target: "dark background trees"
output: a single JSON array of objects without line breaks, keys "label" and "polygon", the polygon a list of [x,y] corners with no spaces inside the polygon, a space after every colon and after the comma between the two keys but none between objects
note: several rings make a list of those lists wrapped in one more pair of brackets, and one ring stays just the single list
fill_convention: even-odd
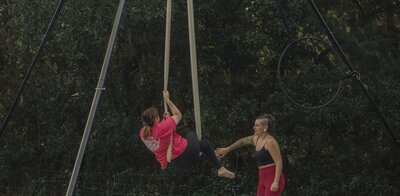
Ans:
[{"label": "dark background trees", "polygon": [[[287,159],[285,169],[287,180],[285,195],[400,195],[400,164],[399,151],[357,84],[346,80],[337,99],[327,107],[311,111],[301,109],[293,105],[279,87],[277,77],[277,63],[281,52],[292,36],[297,38],[308,35],[327,37],[307,1],[282,1],[282,7],[286,13],[291,35],[286,31],[276,1],[247,1],[208,0],[195,3],[196,39],[198,58],[203,134],[217,146],[225,146],[239,138],[251,134],[253,119],[262,113],[271,113],[277,117],[277,125],[273,131]],[[239,180],[229,181],[219,179],[202,163],[192,171],[178,171],[172,167],[162,172],[158,164],[140,141],[137,133],[141,126],[140,113],[151,105],[162,108],[165,1],[127,1],[122,18],[105,85],[106,90],[102,95],[76,188],[76,195],[154,195],[158,194],[183,195],[255,195],[257,172],[250,148],[244,148],[227,157],[223,162],[238,173]],[[117,2],[98,0],[66,1],[49,40],[46,44],[27,86],[0,141],[0,195],[59,195],[65,193],[81,139],[117,6]],[[388,119],[398,138],[400,118],[399,59],[400,42],[399,1],[375,1],[371,0],[337,1],[320,0],[316,2],[346,54]],[[3,121],[53,12],[57,2],[45,0],[28,1],[24,0],[14,1],[0,1],[0,120]],[[194,129],[194,122],[187,25],[186,2],[177,0],[173,5],[170,78],[169,87],[171,96],[183,113],[184,119],[178,131],[183,134]],[[312,72],[302,65],[298,68],[303,75],[292,75],[284,79],[291,95],[302,101],[324,100],[332,94],[326,89],[336,88],[339,81],[325,78],[332,72]],[[290,54],[301,65],[309,63],[312,48]],[[340,61],[333,71],[340,74],[347,68]]]}]

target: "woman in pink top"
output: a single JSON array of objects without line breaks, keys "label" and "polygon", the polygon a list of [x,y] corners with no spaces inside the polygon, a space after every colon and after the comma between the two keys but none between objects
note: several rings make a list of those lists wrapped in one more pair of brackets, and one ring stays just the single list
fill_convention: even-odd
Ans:
[{"label": "woman in pink top", "polygon": [[176,133],[176,125],[180,122],[182,115],[178,108],[173,103],[170,99],[168,91],[164,91],[163,96],[173,115],[171,117],[168,113],[164,114],[162,122],[160,121],[160,117],[156,109],[152,107],[145,110],[142,115],[143,128],[140,131],[140,137],[149,150],[152,151],[163,169],[165,169],[167,165],[167,151],[172,136],[172,149],[171,164],[176,167],[184,169],[189,169],[195,165],[198,161],[200,152],[206,155],[216,169],[218,169],[218,176],[222,177],[231,178],[235,178],[235,174],[222,167],[217,158],[213,148],[209,141],[205,139],[199,141],[193,132],[190,132],[185,139],[180,135]]}]

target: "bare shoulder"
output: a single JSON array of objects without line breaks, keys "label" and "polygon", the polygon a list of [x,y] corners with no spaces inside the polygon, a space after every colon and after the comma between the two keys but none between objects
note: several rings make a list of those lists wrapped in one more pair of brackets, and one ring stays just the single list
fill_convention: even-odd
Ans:
[{"label": "bare shoulder", "polygon": [[270,148],[268,147],[274,146],[278,146],[278,143],[276,139],[272,136],[268,137],[268,138],[266,142],[266,146],[264,147]]}]

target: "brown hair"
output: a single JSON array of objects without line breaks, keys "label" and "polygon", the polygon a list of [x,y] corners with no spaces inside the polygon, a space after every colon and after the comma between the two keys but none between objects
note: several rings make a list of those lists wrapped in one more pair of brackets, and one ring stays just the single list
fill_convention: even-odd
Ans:
[{"label": "brown hair", "polygon": [[155,121],[157,117],[159,117],[158,111],[153,107],[150,107],[143,112],[142,117],[142,121],[144,128],[144,138],[146,138],[150,136],[150,132],[151,130],[150,128],[154,126]]},{"label": "brown hair", "polygon": [[263,123],[267,125],[268,127],[268,132],[271,127],[272,129],[275,124],[275,117],[270,114],[265,114],[263,115],[262,115],[256,118],[256,120],[261,120],[262,122]]}]

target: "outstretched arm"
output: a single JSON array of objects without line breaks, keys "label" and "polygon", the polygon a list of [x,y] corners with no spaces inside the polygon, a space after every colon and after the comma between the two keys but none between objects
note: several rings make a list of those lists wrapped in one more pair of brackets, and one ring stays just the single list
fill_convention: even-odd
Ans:
[{"label": "outstretched arm", "polygon": [[247,137],[243,138],[242,138],[238,140],[228,147],[224,148],[217,148],[216,152],[221,158],[225,156],[227,153],[245,145],[254,145],[253,139],[254,137],[254,135],[250,136]]}]

